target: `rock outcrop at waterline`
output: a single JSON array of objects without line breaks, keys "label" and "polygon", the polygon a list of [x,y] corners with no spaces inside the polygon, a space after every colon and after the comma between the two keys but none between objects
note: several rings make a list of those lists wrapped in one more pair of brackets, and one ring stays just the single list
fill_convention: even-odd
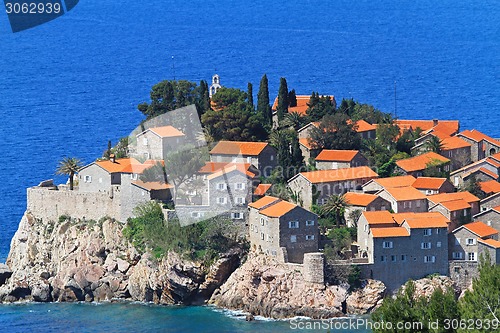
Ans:
[{"label": "rock outcrop at waterline", "polygon": [[13,238],[7,264],[11,271],[4,267],[2,276],[6,279],[0,287],[0,302],[12,302],[25,300],[42,302],[55,301],[102,301],[116,299],[150,302],[161,304],[196,304],[210,297],[213,291],[221,285],[240,264],[242,251],[236,249],[222,255],[220,259],[208,269],[204,269],[201,265],[181,258],[174,253],[169,253],[165,258],[158,260],[147,254],[141,254],[125,240],[122,234],[123,224],[106,218],[99,222],[91,221],[74,221],[48,222],[35,218],[31,213],[26,213],[21,220],[18,230]]},{"label": "rock outcrop at waterline", "polygon": [[213,294],[209,302],[221,307],[246,311],[252,314],[281,319],[297,316],[303,316],[320,319],[344,316],[348,314],[365,314],[370,312],[380,305],[383,299],[386,289],[382,282],[373,280],[363,281],[363,287],[350,293],[348,285],[336,286],[327,286],[323,284],[306,282],[301,271],[301,267],[297,265],[280,264],[268,258],[260,256],[254,256],[250,254],[248,260],[230,276],[226,283]]}]

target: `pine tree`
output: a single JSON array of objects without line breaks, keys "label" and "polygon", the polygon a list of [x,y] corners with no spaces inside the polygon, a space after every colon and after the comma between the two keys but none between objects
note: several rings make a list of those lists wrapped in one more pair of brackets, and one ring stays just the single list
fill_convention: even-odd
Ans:
[{"label": "pine tree", "polygon": [[250,105],[252,109],[254,108],[253,95],[253,87],[252,83],[249,82],[247,88],[247,95],[249,107]]},{"label": "pine tree", "polygon": [[272,113],[269,100],[268,80],[266,74],[264,74],[260,82],[259,91],[257,97],[257,112],[261,115],[265,122],[265,127],[272,128]]},{"label": "pine tree", "polygon": [[286,79],[282,77],[281,79],[280,77],[280,85],[278,93],[278,102],[277,111],[278,123],[280,126],[284,118],[284,115],[288,113],[288,108],[289,104],[288,97],[288,90],[287,83]]}]

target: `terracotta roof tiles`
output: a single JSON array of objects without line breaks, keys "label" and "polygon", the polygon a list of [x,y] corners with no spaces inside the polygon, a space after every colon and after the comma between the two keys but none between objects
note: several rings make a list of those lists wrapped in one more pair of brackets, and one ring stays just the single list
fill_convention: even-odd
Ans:
[{"label": "terracotta roof tiles", "polygon": [[447,180],[446,178],[423,177],[418,177],[412,185],[412,187],[416,188],[417,189],[426,189],[439,190]]},{"label": "terracotta roof tiles", "polygon": [[169,126],[163,126],[159,127],[149,128],[149,130],[156,134],[160,137],[179,137],[184,136],[184,133],[172,126],[168,125]]},{"label": "terracotta roof tiles", "polygon": [[254,192],[254,195],[258,196],[262,196],[266,194],[267,191],[271,188],[272,184],[259,184],[256,188]]},{"label": "terracotta roof tiles", "polygon": [[264,209],[260,210],[260,213],[269,217],[280,217],[284,215],[299,206],[286,201],[279,201]]},{"label": "terracotta roof tiles", "polygon": [[478,242],[485,244],[491,247],[496,249],[500,248],[500,241],[492,239],[487,239],[485,240],[479,239]]},{"label": "terracotta roof tiles", "polygon": [[417,171],[426,169],[428,164],[434,161],[438,161],[444,164],[451,161],[447,158],[442,156],[434,152],[427,152],[427,153],[406,159],[396,161],[396,164],[402,169],[407,172]]},{"label": "terracotta roof tiles", "polygon": [[353,160],[354,158],[359,152],[358,150],[331,150],[323,149],[320,153],[316,158],[316,161],[334,161],[349,162]]},{"label": "terracotta roof tiles", "polygon": [[444,151],[469,147],[472,145],[459,137],[453,136],[455,137],[450,137],[442,139],[442,150]]},{"label": "terracotta roof tiles", "polygon": [[364,207],[368,206],[371,203],[376,199],[379,197],[377,195],[362,193],[348,192],[344,194],[344,197],[348,205]]},{"label": "terracotta roof tiles", "polygon": [[259,209],[272,203],[281,200],[279,198],[271,196],[266,196],[254,202],[249,204],[248,206],[254,208]]},{"label": "terracotta roof tiles", "polygon": [[385,228],[372,228],[371,231],[373,238],[381,238],[400,237],[409,237],[410,235],[405,227],[387,227]]},{"label": "terracotta roof tiles", "polygon": [[481,190],[487,194],[494,193],[500,193],[500,183],[495,180],[489,180],[491,181],[479,182],[481,189]]},{"label": "terracotta roof tiles", "polygon": [[302,172],[298,174],[306,178],[310,182],[314,184],[317,183],[336,182],[343,181],[361,179],[369,179],[378,177],[378,174],[376,173],[368,167],[362,166],[363,167],[346,168],[342,169],[328,170],[321,170],[306,172]]},{"label": "terracotta roof tiles", "polygon": [[498,231],[490,226],[489,226],[484,223],[480,221],[475,221],[477,222],[474,222],[463,225],[463,227],[472,232],[478,236],[482,238],[498,234]]},{"label": "terracotta roof tiles", "polygon": [[390,194],[396,201],[404,201],[417,200],[426,199],[426,195],[419,191],[415,188],[410,186],[406,187],[399,187],[387,188],[383,190]]},{"label": "terracotta roof tiles", "polygon": [[265,142],[254,142],[232,141],[220,141],[210,152],[210,154],[225,155],[241,155],[258,156],[269,144]]}]

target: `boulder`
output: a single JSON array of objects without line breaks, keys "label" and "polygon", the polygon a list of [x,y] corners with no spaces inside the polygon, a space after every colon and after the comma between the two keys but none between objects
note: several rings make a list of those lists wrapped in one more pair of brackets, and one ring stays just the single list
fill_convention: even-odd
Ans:
[{"label": "boulder", "polygon": [[0,264],[0,286],[4,284],[7,280],[7,279],[11,277],[13,272],[10,269],[6,264]]}]

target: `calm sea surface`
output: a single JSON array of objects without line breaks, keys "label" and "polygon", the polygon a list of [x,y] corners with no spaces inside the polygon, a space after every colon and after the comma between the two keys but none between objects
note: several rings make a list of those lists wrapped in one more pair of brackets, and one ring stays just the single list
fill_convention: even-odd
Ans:
[{"label": "calm sea surface", "polygon": [[[500,137],[500,4],[497,0],[387,1],[258,1],[235,3],[229,0],[176,2],[103,1],[87,0],[59,19],[27,31],[11,34],[6,14],[0,13],[0,194],[0,263],[6,260],[10,242],[26,205],[26,188],[53,176],[58,160],[65,155],[80,157],[86,164],[101,154],[108,142],[127,135],[142,118],[135,105],[148,99],[149,87],[163,79],[210,80],[212,73],[220,73],[222,85],[246,89],[247,82],[252,82],[256,94],[261,76],[266,72],[270,81],[271,99],[276,95],[281,75],[300,94],[310,94],[312,90],[335,95],[339,101],[343,97],[351,97],[403,118],[423,118],[460,119],[463,128],[477,128],[494,137]],[[283,330],[282,322],[243,323],[207,308],[168,308],[137,305],[24,305],[0,307],[0,326],[20,331],[35,330],[48,331],[120,331],[126,324],[129,331],[244,331],[279,332]]]}]

